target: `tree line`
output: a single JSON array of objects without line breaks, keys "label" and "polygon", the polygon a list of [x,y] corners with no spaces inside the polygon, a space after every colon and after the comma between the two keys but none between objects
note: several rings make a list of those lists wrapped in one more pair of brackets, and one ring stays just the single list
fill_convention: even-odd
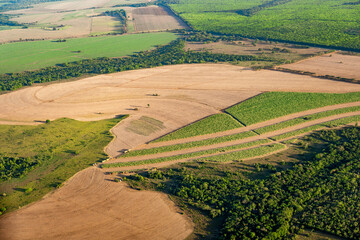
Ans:
[{"label": "tree line", "polygon": [[176,40],[167,45],[158,47],[157,49],[150,51],[143,51],[128,57],[120,58],[109,58],[105,57],[93,59],[88,59],[72,62],[60,64],[33,71],[27,71],[19,73],[9,73],[0,75],[0,91],[11,91],[26,86],[30,86],[36,83],[41,83],[54,81],[63,79],[67,79],[81,76],[85,74],[102,74],[118,72],[143,68],[148,68],[166,65],[190,63],[221,62],[254,61],[270,61],[270,59],[263,57],[240,55],[216,54],[208,52],[202,52],[184,51],[184,41],[180,40]]}]

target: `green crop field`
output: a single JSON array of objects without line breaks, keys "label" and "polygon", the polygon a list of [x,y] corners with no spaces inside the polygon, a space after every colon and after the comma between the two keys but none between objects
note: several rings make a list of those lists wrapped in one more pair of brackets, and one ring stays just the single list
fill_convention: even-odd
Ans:
[{"label": "green crop field", "polygon": [[226,114],[216,114],[211,116],[210,116],[199,121],[182,128],[176,131],[154,141],[155,142],[166,141],[178,139],[191,137],[201,135],[214,133],[233,129],[238,128],[243,126],[230,116]]},{"label": "green crop field", "polygon": [[132,54],[139,51],[149,50],[155,46],[169,43],[177,37],[175,34],[166,32],[158,33],[134,34],[119,36],[109,36],[82,38],[68,39],[64,42],[57,42],[53,40],[12,43],[0,45],[0,73],[6,73],[19,72],[27,70],[32,70],[54,65],[59,63],[63,63],[98,57],[119,57]]},{"label": "green crop field", "polygon": [[233,1],[209,0],[177,0],[179,1],[168,0],[169,6],[191,25],[194,29],[227,34],[237,34],[248,37],[257,38],[289,41],[323,45],[328,46],[349,48],[353,49],[360,50],[359,26],[360,14],[360,4],[350,4],[357,2],[353,0],[284,0],[262,1],[258,0],[254,1],[244,0]]},{"label": "green crop field", "polygon": [[255,132],[259,134],[261,134],[281,129],[310,121],[323,118],[325,117],[332,116],[344,113],[354,112],[356,111],[360,111],[360,106],[356,106],[354,107],[342,108],[334,110],[327,111],[309,115],[302,117],[297,118],[282,122],[264,127],[256,129]]},{"label": "green crop field", "polygon": [[47,193],[57,187],[61,186],[62,183],[79,171],[87,167],[96,162],[100,162],[108,157],[103,150],[104,148],[113,138],[109,131],[114,126],[123,118],[112,119],[90,122],[83,122],[62,118],[46,124],[35,126],[22,126],[0,125],[0,135],[2,136],[0,140],[0,170],[6,168],[6,171],[2,172],[0,182],[0,193],[7,195],[0,198],[0,208],[4,207],[9,210],[13,210],[39,199]]},{"label": "green crop field", "polygon": [[241,103],[227,109],[226,111],[237,119],[242,123],[246,125],[250,125],[294,113],[316,108],[332,105],[351,102],[360,101],[360,92],[347,93],[343,94],[319,93],[307,93],[285,92],[269,92],[260,95]]}]

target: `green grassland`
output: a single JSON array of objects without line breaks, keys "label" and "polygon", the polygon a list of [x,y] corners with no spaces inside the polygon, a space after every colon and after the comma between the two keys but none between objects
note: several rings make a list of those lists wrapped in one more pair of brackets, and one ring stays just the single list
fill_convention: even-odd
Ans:
[{"label": "green grassland", "polygon": [[77,61],[83,59],[102,57],[119,57],[132,54],[139,51],[149,50],[155,46],[169,43],[169,42],[177,38],[175,34],[166,32],[160,33],[134,34],[119,36],[110,36],[83,38],[68,39],[64,42],[59,42],[48,40],[44,41],[24,42],[12,43],[0,45],[0,73],[4,73],[21,72],[27,70],[32,70],[67,62]]},{"label": "green grassland", "polygon": [[239,14],[241,10],[245,10],[269,1],[248,1],[244,0],[236,1],[231,1],[209,0],[199,1],[179,0],[174,4],[170,4],[175,1],[169,1],[169,6],[191,25],[194,29],[205,31],[228,34],[238,34],[246,37],[279,40],[298,42],[328,46],[349,48],[353,49],[360,50],[359,25],[358,23],[360,18],[359,12],[360,8],[359,4],[350,5],[351,0],[304,0],[276,1],[285,3],[274,6],[262,8],[248,16]]},{"label": "green grassland", "polygon": [[[0,208],[4,207],[9,210],[13,210],[19,207],[39,199],[50,191],[60,186],[65,181],[79,171],[87,167],[96,162],[100,162],[108,157],[103,150],[104,148],[113,138],[109,131],[114,126],[123,118],[112,119],[90,122],[83,122],[62,118],[49,123],[36,126],[20,126],[0,125],[0,133],[1,137],[0,142],[1,163],[6,166],[6,161],[11,160],[13,165],[16,160],[18,166],[27,168],[28,171],[22,171],[19,177],[11,171],[18,171],[17,168],[8,168],[6,175],[5,181],[0,182],[0,194],[6,193],[0,197]],[[24,163],[30,162],[25,166]],[[34,161],[36,165],[32,164]]]}]

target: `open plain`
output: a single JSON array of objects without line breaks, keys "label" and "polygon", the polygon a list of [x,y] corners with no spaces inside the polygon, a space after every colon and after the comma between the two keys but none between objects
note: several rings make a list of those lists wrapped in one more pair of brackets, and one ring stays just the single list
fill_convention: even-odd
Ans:
[{"label": "open plain", "polygon": [[[136,147],[197,120],[220,112],[225,108],[267,91],[322,92],[346,93],[360,91],[360,85],[268,70],[254,71],[248,68],[225,64],[195,64],[167,66],[95,76],[76,81],[29,87],[0,96],[0,118],[3,123],[23,122],[28,124],[65,117],[88,121],[113,117],[117,115],[130,114],[130,117],[122,121],[111,130],[115,137],[105,150],[112,157],[118,156],[123,150]],[[149,238],[154,239],[183,239],[191,233],[193,228],[188,219],[177,213],[174,205],[162,194],[130,190],[124,185],[114,182],[98,168],[92,167],[80,172],[66,182],[63,187],[39,201],[0,218],[0,234],[8,239],[54,239],[77,239],[81,238],[98,239],[139,239]],[[37,222],[33,221],[35,215]]]}]

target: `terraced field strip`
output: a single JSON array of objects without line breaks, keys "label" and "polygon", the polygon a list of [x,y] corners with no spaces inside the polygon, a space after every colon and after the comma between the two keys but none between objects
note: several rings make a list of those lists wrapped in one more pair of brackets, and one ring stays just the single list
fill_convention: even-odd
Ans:
[{"label": "terraced field strip", "polygon": [[[321,116],[328,116],[345,112],[353,110],[360,106],[360,102],[351,102],[347,103],[334,105],[313,109],[291,114],[270,120],[254,124],[248,126],[210,134],[206,134],[192,137],[161,142],[151,142],[138,148],[134,149],[134,151],[156,148],[173,145],[204,140],[217,138],[219,137],[228,136],[236,134],[255,130],[257,131],[262,128],[265,128],[261,131],[266,131],[265,127],[271,128],[270,126],[298,118],[310,117],[312,118],[305,121],[317,119]],[[288,123],[288,126],[295,125],[296,121],[291,124]],[[347,108],[351,108],[354,107],[354,109],[348,110],[344,110]],[[280,127],[273,130],[281,129]],[[318,118],[316,114],[320,114]]]},{"label": "terraced field strip", "polygon": [[[214,156],[226,154],[234,152],[240,152],[244,150],[248,147],[258,146],[262,144],[269,145],[273,144],[270,139],[277,141],[325,127],[335,125],[341,125],[350,123],[360,121],[360,111],[357,112],[349,113],[327,117],[277,131],[236,141],[229,142],[235,145],[220,146],[218,145],[212,145],[213,148],[207,148],[210,146],[204,146],[205,150],[198,149],[195,151],[187,150],[170,153],[171,154],[166,153],[154,155],[147,155],[129,158],[120,158],[110,163],[101,165],[102,168],[110,168],[113,170],[107,170],[108,172],[118,170],[124,167],[136,166],[154,164],[167,162],[169,164],[176,162],[182,162],[192,160],[208,158],[209,160],[214,159],[219,162],[219,158]],[[224,159],[223,161],[230,161],[236,158],[240,159],[260,156],[285,149],[277,145],[273,148],[264,148],[264,150],[260,150],[241,153],[234,153]]]},{"label": "terraced field strip", "polygon": [[[167,165],[177,162],[183,162],[192,160],[203,159],[214,156],[218,155],[222,155],[235,152],[239,152],[252,149],[256,149],[252,146],[257,146],[261,145],[265,146],[269,145],[273,145],[272,141],[268,139],[263,139],[255,141],[236,145],[234,145],[222,148],[217,148],[211,149],[204,151],[194,152],[187,154],[182,154],[168,157],[147,159],[145,160],[135,161],[121,162],[104,164],[100,166],[107,172],[112,172],[120,170],[118,169],[125,170],[134,169],[139,168],[139,166],[147,168],[150,165],[154,167],[157,166],[157,167],[161,166],[161,163],[165,163]],[[246,156],[248,157],[250,153],[255,153],[259,152],[254,150],[249,152]]]}]

